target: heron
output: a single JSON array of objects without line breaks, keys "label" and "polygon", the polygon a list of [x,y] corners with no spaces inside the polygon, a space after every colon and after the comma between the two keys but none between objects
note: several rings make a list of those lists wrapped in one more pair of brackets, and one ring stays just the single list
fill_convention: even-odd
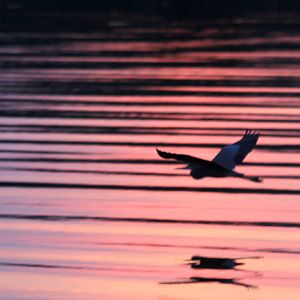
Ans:
[{"label": "heron", "polygon": [[160,157],[166,159],[174,159],[182,163],[186,164],[186,166],[180,169],[190,169],[190,175],[195,179],[201,179],[205,177],[214,177],[218,178],[231,177],[237,177],[256,182],[262,182],[262,178],[255,176],[250,176],[234,171],[235,167],[243,162],[248,153],[252,151],[256,144],[260,135],[258,131],[249,130],[247,129],[241,139],[235,143],[223,147],[215,157],[211,161],[188,155],[184,154],[179,154],[167,152],[156,149],[157,152]]}]

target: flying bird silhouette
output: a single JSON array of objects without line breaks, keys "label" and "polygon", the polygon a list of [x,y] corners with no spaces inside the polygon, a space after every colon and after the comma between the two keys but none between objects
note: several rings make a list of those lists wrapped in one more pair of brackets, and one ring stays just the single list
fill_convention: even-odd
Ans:
[{"label": "flying bird silhouette", "polygon": [[233,144],[224,147],[220,151],[212,161],[210,161],[184,154],[178,154],[166,152],[156,149],[159,156],[165,159],[174,159],[182,163],[188,164],[187,166],[181,169],[190,169],[190,175],[195,179],[201,179],[205,177],[216,177],[220,178],[227,177],[237,177],[249,180],[255,182],[262,182],[261,178],[257,176],[248,176],[244,174],[233,171],[237,164],[241,164],[249,152],[251,152],[255,146],[260,135],[260,133],[256,131],[252,131],[247,129],[243,137],[237,142]]}]

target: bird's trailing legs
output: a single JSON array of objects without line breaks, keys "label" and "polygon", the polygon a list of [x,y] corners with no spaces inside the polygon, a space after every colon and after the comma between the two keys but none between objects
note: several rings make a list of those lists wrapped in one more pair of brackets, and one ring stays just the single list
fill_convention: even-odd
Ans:
[{"label": "bird's trailing legs", "polygon": [[261,182],[264,180],[261,177],[257,176],[250,176],[240,173],[234,171],[230,171],[232,172],[231,176],[236,177],[238,177],[244,179],[249,180],[253,182]]}]

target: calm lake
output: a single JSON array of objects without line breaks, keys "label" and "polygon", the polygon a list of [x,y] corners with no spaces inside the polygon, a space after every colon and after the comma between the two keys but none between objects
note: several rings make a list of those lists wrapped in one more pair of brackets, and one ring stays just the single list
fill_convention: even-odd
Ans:
[{"label": "calm lake", "polygon": [[[138,17],[127,18],[118,16],[108,18],[94,14],[90,18],[95,30],[82,26],[70,31],[69,22],[88,23],[88,17],[81,15],[24,15],[24,26],[7,24],[0,31],[0,249],[0,300],[30,299],[147,300],[233,300],[296,300],[300,299],[300,113],[300,17],[292,12],[283,14],[250,14],[242,18],[223,18],[180,22]],[[237,142],[248,128],[261,131],[257,146],[236,171],[265,178],[261,184],[236,178],[193,180],[186,171],[177,169],[180,165],[160,158],[154,148],[212,159],[223,145]],[[227,269],[212,266],[208,268],[193,268],[188,260],[194,255],[217,258],[244,258],[243,265]]]}]

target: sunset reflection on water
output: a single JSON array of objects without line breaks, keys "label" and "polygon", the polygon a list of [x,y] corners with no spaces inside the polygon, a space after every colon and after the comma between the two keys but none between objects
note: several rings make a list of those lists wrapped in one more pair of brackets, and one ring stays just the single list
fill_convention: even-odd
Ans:
[{"label": "sunset reflection on water", "polygon": [[[300,294],[299,185],[299,132],[299,39],[298,33],[270,28],[263,15],[244,19],[242,28],[235,25],[238,20],[228,20],[222,25],[207,21],[194,28],[194,23],[173,24],[168,30],[157,24],[151,26],[128,19],[125,26],[114,27],[109,37],[105,29],[94,33],[10,32],[0,33],[3,43],[0,47],[0,104],[0,185],[1,189],[0,204],[0,289],[1,299],[155,299],[159,300],[228,299],[282,299],[297,300]],[[162,160],[157,156],[155,148],[212,159],[223,145],[236,142],[248,128],[261,131],[257,147],[236,170],[250,175],[264,177],[263,183],[255,183],[237,178],[193,180],[186,170],[178,170],[179,165]],[[194,255],[223,258],[262,257],[256,260],[247,260],[240,270],[193,269],[184,262]],[[293,20],[284,15],[278,18],[279,25]],[[267,25],[261,32],[258,23]],[[247,32],[253,36],[241,38]]]}]

